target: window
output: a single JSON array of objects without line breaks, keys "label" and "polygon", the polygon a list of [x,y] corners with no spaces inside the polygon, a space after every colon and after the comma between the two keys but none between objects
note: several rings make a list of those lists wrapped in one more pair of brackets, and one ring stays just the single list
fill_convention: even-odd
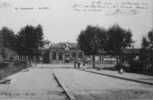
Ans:
[{"label": "window", "polygon": [[72,57],[75,58],[76,58],[76,53],[74,52],[72,52]]},{"label": "window", "polygon": [[61,52],[59,55],[59,60],[63,60],[63,54]]},{"label": "window", "polygon": [[52,52],[52,59],[55,60],[56,60],[56,52]]},{"label": "window", "polygon": [[78,54],[79,58],[83,58],[83,56],[82,52],[79,52],[79,56]]}]

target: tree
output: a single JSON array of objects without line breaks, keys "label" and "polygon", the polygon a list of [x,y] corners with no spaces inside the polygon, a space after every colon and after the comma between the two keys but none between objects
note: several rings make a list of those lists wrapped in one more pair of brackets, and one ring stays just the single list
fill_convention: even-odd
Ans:
[{"label": "tree", "polygon": [[147,41],[146,37],[143,37],[142,40],[142,44],[141,45],[142,49],[146,50],[148,48],[149,44],[148,39]]},{"label": "tree", "polygon": [[113,26],[109,28],[107,32],[108,36],[107,46],[106,48],[109,53],[113,53],[117,55],[118,55],[119,60],[121,60],[122,50],[126,48],[126,47],[130,47],[133,42],[132,38],[132,34],[130,30],[126,30],[122,28],[118,25],[113,25]]},{"label": "tree", "polygon": [[81,31],[78,37],[77,42],[78,40],[78,45],[81,50],[84,51],[85,54],[88,55],[92,55],[92,65],[94,69],[95,67],[95,54],[96,56],[99,52],[99,49],[105,46],[101,45],[104,44],[105,39],[106,41],[105,35],[106,31],[103,29],[96,26],[87,26],[87,28],[85,30]]},{"label": "tree", "polygon": [[148,32],[147,37],[143,37],[141,46],[142,48],[142,52],[141,59],[144,65],[144,67],[150,70],[150,68],[153,72],[153,55],[152,57],[153,53],[153,30],[152,30]]},{"label": "tree", "polygon": [[16,48],[16,36],[12,30],[6,27],[4,27],[0,30],[1,34],[2,38],[1,36],[2,40],[3,41],[1,41],[3,46],[10,49],[15,50]]},{"label": "tree", "polygon": [[142,48],[147,49],[153,49],[153,30],[151,30],[150,32],[149,30],[147,37],[143,37],[142,44]]},{"label": "tree", "polygon": [[18,49],[18,53],[21,55],[31,56],[31,57],[40,55],[40,48],[44,45],[43,34],[42,26],[40,25],[36,26],[38,27],[32,27],[34,26],[27,25],[18,32],[17,37],[18,45],[17,43]]}]

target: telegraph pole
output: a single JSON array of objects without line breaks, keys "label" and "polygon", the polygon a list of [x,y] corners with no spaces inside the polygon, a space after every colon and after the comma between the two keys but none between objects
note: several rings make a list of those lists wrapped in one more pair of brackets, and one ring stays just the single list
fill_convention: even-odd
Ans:
[{"label": "telegraph pole", "polygon": [[1,31],[0,32],[0,61],[4,60],[3,59],[3,50],[4,52],[3,47],[3,35]]}]

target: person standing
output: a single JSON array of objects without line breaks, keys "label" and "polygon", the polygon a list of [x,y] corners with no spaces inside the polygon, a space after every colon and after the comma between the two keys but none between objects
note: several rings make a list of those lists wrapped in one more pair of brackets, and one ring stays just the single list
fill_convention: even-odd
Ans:
[{"label": "person standing", "polygon": [[77,62],[75,58],[74,60],[74,68],[75,70],[77,66]]}]

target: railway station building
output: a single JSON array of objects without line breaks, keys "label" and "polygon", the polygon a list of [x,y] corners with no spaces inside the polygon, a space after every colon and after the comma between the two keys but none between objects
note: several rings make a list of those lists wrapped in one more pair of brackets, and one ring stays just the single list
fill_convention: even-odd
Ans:
[{"label": "railway station building", "polygon": [[76,43],[75,43],[63,42],[65,43],[61,43],[51,44],[50,47],[46,51],[43,58],[44,60],[44,62],[51,63],[72,63],[76,60],[78,60],[82,61],[85,57],[84,53],[78,48]]}]

